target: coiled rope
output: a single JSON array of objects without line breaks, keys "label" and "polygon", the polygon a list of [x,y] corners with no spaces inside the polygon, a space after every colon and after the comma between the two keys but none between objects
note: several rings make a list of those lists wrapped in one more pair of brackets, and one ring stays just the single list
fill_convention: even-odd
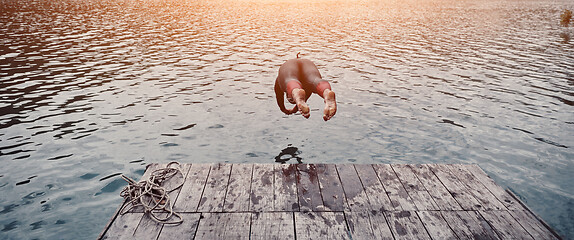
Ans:
[{"label": "coiled rope", "polygon": [[[126,201],[126,202],[120,211],[121,216],[126,213],[135,208],[140,207],[144,208],[144,213],[150,216],[155,222],[162,224],[179,224],[183,222],[183,219],[180,214],[174,211],[169,194],[171,192],[182,187],[185,177],[182,172],[178,162],[170,162],[166,167],[154,170],[149,178],[138,182],[126,176],[122,175],[123,179],[128,182],[128,186],[125,187],[120,194]],[[183,180],[177,186],[172,189],[165,189],[163,185],[167,181],[179,174],[181,174]],[[177,220],[170,220],[173,216]]]}]

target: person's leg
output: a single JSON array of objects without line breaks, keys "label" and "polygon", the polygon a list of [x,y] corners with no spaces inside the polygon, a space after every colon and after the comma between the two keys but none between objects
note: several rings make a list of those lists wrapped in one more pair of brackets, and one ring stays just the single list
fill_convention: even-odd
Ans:
[{"label": "person's leg", "polygon": [[326,121],[332,118],[335,114],[337,110],[336,100],[335,98],[335,94],[331,89],[330,85],[327,81],[323,80],[317,83],[316,88],[317,93],[324,99],[325,105],[323,118]]},{"label": "person's leg", "polygon": [[306,101],[306,97],[305,99],[306,94],[305,90],[301,88],[294,88],[292,92],[293,97],[296,105],[301,113],[305,118],[309,118],[310,116],[310,109],[307,104]]},{"label": "person's leg", "polygon": [[306,103],[306,93],[302,85],[298,80],[292,79],[286,83],[286,88],[287,98],[290,103],[298,105],[297,106],[297,107],[301,113],[307,119],[310,115],[310,109]]},{"label": "person's leg", "polygon": [[295,58],[287,61],[280,67],[277,80],[278,79],[281,89],[286,92],[287,98],[290,103],[296,104],[298,109],[304,117],[309,118],[310,110],[307,104],[306,105],[305,91],[301,81],[299,78],[301,76],[298,62]]},{"label": "person's leg", "polygon": [[314,63],[309,60],[305,59],[300,59],[301,71],[304,77],[303,84],[309,86],[305,89],[311,90],[316,93],[323,98],[325,102],[324,115],[323,117],[325,121],[329,120],[335,115],[337,108],[336,104],[335,93],[331,90],[331,86],[327,81],[323,80],[317,68]]},{"label": "person's leg", "polygon": [[286,92],[286,96],[288,101],[293,104],[296,104],[293,97],[293,93],[292,93],[294,89],[303,89],[301,82],[295,79],[289,79],[291,80],[287,80],[286,86],[284,91]]}]

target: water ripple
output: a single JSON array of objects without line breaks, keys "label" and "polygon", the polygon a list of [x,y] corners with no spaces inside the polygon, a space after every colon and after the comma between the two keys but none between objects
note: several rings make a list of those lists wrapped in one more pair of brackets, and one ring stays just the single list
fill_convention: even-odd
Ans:
[{"label": "water ripple", "polygon": [[[185,162],[267,162],[276,160],[279,152],[293,155],[297,161],[316,162],[477,163],[499,182],[514,189],[548,222],[565,235],[573,235],[574,222],[566,219],[572,211],[572,164],[573,154],[574,52],[571,29],[560,28],[557,17],[564,9],[573,5],[567,1],[416,1],[380,1],[220,0],[210,1],[186,0],[88,0],[84,1],[0,0],[0,160],[4,166],[0,176],[0,188],[7,193],[0,196],[2,234],[9,234],[9,238],[84,238],[97,235],[100,230],[92,227],[94,222],[103,226],[115,209],[122,182],[118,172],[138,178],[143,172],[145,163],[175,160]],[[316,118],[303,121],[300,116],[288,117],[277,111],[272,89],[278,66],[298,53],[314,61],[338,94],[340,110],[331,122],[320,125],[322,134],[318,134]],[[309,99],[314,114],[320,113],[321,99]],[[36,200],[36,208],[21,208]],[[33,199],[26,198],[31,193],[41,193]],[[76,229],[93,229],[87,234]],[[566,207],[549,209],[548,205]]]}]

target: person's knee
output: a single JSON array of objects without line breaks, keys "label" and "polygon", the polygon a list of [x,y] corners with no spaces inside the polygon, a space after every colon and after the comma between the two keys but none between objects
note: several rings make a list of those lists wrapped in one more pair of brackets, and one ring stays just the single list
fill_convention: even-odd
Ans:
[{"label": "person's knee", "polygon": [[288,96],[288,98],[291,97],[293,89],[300,88],[298,89],[303,89],[302,85],[299,81],[295,80],[291,80],[286,83],[286,88],[285,90]]},{"label": "person's knee", "polygon": [[326,89],[332,90],[330,85],[327,81],[323,80],[316,85],[316,90],[319,95],[324,98],[323,94]]}]

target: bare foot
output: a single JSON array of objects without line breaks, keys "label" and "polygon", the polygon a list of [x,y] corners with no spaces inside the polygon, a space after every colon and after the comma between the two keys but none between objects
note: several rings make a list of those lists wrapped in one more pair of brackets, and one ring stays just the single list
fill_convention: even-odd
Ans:
[{"label": "bare foot", "polygon": [[298,108],[301,113],[305,118],[309,118],[310,114],[310,109],[306,103],[305,100],[306,94],[305,90],[298,88],[296,88],[292,90],[292,95],[295,102]]},{"label": "bare foot", "polygon": [[329,89],[325,89],[323,93],[324,98],[325,102],[325,106],[323,119],[326,121],[332,118],[335,114],[337,110],[336,102],[335,97],[335,93]]}]

